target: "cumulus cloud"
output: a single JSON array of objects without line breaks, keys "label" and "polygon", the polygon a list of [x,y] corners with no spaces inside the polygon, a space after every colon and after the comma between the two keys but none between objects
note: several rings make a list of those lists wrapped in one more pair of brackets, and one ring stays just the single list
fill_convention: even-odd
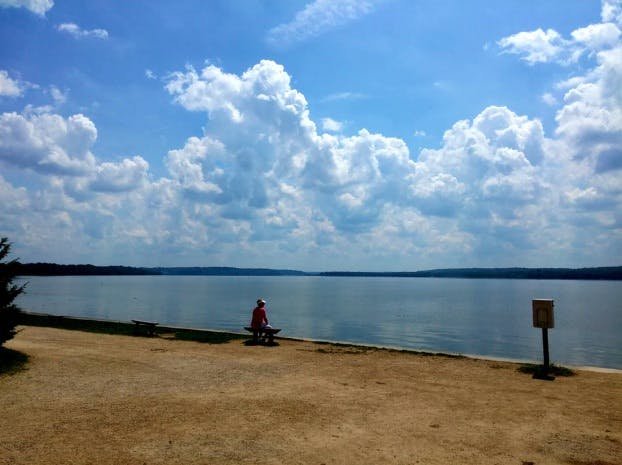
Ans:
[{"label": "cumulus cloud", "polygon": [[[293,89],[284,68],[273,62],[263,61],[238,77],[209,66],[200,72],[191,69],[172,75],[167,87],[178,103],[191,110],[208,112],[210,118],[204,138],[190,138],[184,149],[169,152],[167,165],[174,178],[193,200],[216,204],[223,214],[239,219],[262,219],[265,223],[281,225],[281,234],[307,238],[309,244],[326,243],[329,236],[337,243],[339,237],[372,235],[385,227],[389,215],[397,210],[418,220],[415,224],[434,222],[464,214],[464,228],[473,219],[487,222],[493,218],[498,229],[520,222],[521,211],[547,192],[547,183],[538,179],[537,170],[544,162],[546,142],[541,122],[516,114],[504,107],[489,107],[472,121],[461,121],[445,134],[443,147],[437,150],[425,149],[414,162],[404,141],[363,130],[352,136],[320,135],[310,118],[304,97]],[[456,245],[466,238],[459,229],[453,241],[446,233],[447,241]],[[413,234],[402,224],[393,231],[399,235]],[[264,223],[262,237],[267,236]]]},{"label": "cumulus cloud", "polygon": [[622,45],[617,48],[599,53],[597,57],[599,64],[589,77],[576,86],[568,90],[564,97],[564,106],[558,111],[556,118],[558,126],[555,132],[568,143],[568,150],[575,158],[584,160],[594,166],[600,166],[602,171],[607,171],[608,166],[617,166],[617,164],[606,161],[616,149],[622,146]]},{"label": "cumulus cloud", "polygon": [[38,15],[43,16],[46,12],[52,8],[54,4],[53,0],[0,0],[0,7],[6,7],[25,8]]},{"label": "cumulus cloud", "polygon": [[[244,240],[272,238],[280,243],[298,244],[298,251],[323,246],[337,255],[366,241],[393,252],[397,243],[408,253],[429,257],[451,250],[459,257],[492,255],[491,250],[502,250],[516,260],[524,260],[526,250],[536,251],[544,257],[576,256],[571,243],[594,233],[608,215],[619,215],[621,184],[612,173],[620,169],[619,137],[620,85],[620,62],[616,45],[608,40],[599,42],[604,49],[594,54],[599,65],[574,81],[565,83],[565,99],[557,115],[558,127],[554,140],[546,137],[541,122],[500,106],[488,107],[473,119],[460,121],[445,133],[441,147],[411,154],[404,141],[363,130],[352,136],[319,134],[309,114],[304,95],[292,88],[290,79],[282,66],[265,60],[241,75],[230,75],[211,65],[200,71],[191,69],[172,75],[167,87],[177,103],[192,111],[206,111],[209,119],[204,136],[190,139],[184,148],[169,153],[168,165],[173,180],[185,189],[187,199],[215,207],[219,214],[244,223]],[[551,94],[544,98],[552,105],[559,104]],[[579,221],[586,226],[582,231],[573,226]],[[327,131],[330,121],[322,120],[322,128]]]},{"label": "cumulus cloud", "polygon": [[621,31],[615,24],[609,23],[605,23],[603,24],[597,24],[578,29],[572,32],[572,37],[577,44],[580,44],[590,51],[596,51],[614,46],[619,42]]},{"label": "cumulus cloud", "polygon": [[603,0],[602,5],[602,10],[601,15],[603,22],[611,22],[619,24],[617,25],[622,25],[622,1],[618,0]]},{"label": "cumulus cloud", "polygon": [[77,39],[85,38],[89,38],[108,39],[108,32],[103,29],[99,29],[86,30],[81,28],[77,25],[73,23],[63,23],[57,26],[58,31],[67,33]]},{"label": "cumulus cloud", "polygon": [[516,217],[516,209],[538,200],[543,195],[543,185],[536,174],[536,167],[543,162],[545,139],[541,123],[516,114],[504,107],[488,107],[472,121],[465,120],[458,122],[444,134],[442,149],[423,149],[417,162],[417,170],[411,187],[416,205],[427,214],[443,216],[467,215],[465,225],[471,220],[496,218],[511,220]]},{"label": "cumulus cloud", "polygon": [[49,175],[70,180],[71,189],[74,194],[85,191],[104,192],[122,192],[138,188],[147,180],[148,164],[142,157],[138,156],[116,163],[108,162],[98,163],[91,149],[97,137],[97,130],[93,122],[83,115],[79,114],[64,118],[59,115],[44,111],[20,114],[16,113],[5,113],[0,116],[0,161],[14,168],[31,170],[42,175]]},{"label": "cumulus cloud", "polygon": [[[211,65],[199,72],[192,69],[173,74],[166,87],[178,103],[190,110],[208,112],[210,119],[205,138],[189,140],[184,149],[169,153],[167,167],[195,194],[202,193],[215,202],[223,205],[223,214],[249,218],[260,209],[267,208],[279,199],[293,199],[310,202],[308,208],[325,217],[337,229],[366,229],[382,214],[382,205],[393,201],[391,189],[403,187],[406,181],[405,173],[412,168],[407,148],[403,141],[363,131],[352,137],[320,135],[310,118],[306,100],[302,94],[291,87],[290,78],[282,66],[272,61],[264,60],[240,76],[230,75]],[[292,212],[288,212],[289,221],[272,217],[274,223],[293,225],[300,222]],[[284,208],[287,201],[280,200]]]},{"label": "cumulus cloud", "polygon": [[43,173],[74,174],[82,174],[92,169],[94,158],[89,149],[97,137],[97,131],[92,121],[80,114],[65,119],[58,115],[46,113],[42,114],[20,114],[13,112],[0,115],[0,159],[18,167],[31,169]]},{"label": "cumulus cloud", "polygon": [[273,46],[281,47],[304,41],[356,20],[372,12],[380,0],[315,0],[311,3],[307,4],[303,10],[299,11],[291,22],[281,24],[271,29],[267,35],[267,42]]},{"label": "cumulus cloud", "polygon": [[96,192],[123,192],[133,190],[139,188],[147,182],[149,164],[140,156],[136,156],[130,159],[125,159],[119,163],[104,162],[100,164],[95,168],[95,172],[93,178],[89,183],[89,188]]}]

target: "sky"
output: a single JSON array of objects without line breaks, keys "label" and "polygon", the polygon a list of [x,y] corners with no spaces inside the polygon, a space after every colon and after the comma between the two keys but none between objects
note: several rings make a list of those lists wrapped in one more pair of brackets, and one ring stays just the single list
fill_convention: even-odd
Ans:
[{"label": "sky", "polygon": [[14,256],[24,262],[88,263],[97,265],[269,267],[314,271],[404,271],[460,267],[579,267],[622,266],[622,0],[178,0],[0,0],[0,236],[9,238]]}]

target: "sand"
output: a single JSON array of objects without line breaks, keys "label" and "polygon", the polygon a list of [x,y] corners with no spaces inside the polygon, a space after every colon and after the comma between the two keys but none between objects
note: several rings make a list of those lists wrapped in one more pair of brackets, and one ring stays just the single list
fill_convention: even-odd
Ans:
[{"label": "sand", "polygon": [[280,339],[277,347],[249,346],[237,339],[220,345],[155,338],[97,334],[40,327],[21,327],[22,331],[5,346],[29,355],[27,369],[0,377],[0,464],[379,464],[552,464],[593,465],[622,464],[622,374],[579,371],[575,377],[559,377],[553,382],[537,380],[518,371],[515,363],[411,354],[402,352],[329,345]]}]

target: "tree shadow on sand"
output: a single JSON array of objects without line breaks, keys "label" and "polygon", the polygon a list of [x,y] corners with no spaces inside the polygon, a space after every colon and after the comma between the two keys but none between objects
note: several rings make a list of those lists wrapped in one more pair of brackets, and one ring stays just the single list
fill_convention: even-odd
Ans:
[{"label": "tree shadow on sand", "polygon": [[9,375],[13,375],[25,369],[29,359],[28,355],[21,352],[3,347],[0,347],[0,376]]}]

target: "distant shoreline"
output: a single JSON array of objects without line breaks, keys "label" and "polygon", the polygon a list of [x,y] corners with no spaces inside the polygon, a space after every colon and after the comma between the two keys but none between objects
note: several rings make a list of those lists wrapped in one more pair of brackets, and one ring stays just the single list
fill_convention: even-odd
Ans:
[{"label": "distant shoreline", "polygon": [[344,271],[310,272],[285,269],[223,267],[139,267],[117,266],[98,266],[87,264],[68,265],[51,263],[17,263],[17,276],[96,276],[117,275],[121,276],[154,275],[203,276],[311,276],[334,277],[392,277],[415,278],[456,278],[479,279],[526,279],[549,280],[622,280],[622,266],[612,267],[568,268],[468,268],[440,269],[406,272],[362,272]]}]

